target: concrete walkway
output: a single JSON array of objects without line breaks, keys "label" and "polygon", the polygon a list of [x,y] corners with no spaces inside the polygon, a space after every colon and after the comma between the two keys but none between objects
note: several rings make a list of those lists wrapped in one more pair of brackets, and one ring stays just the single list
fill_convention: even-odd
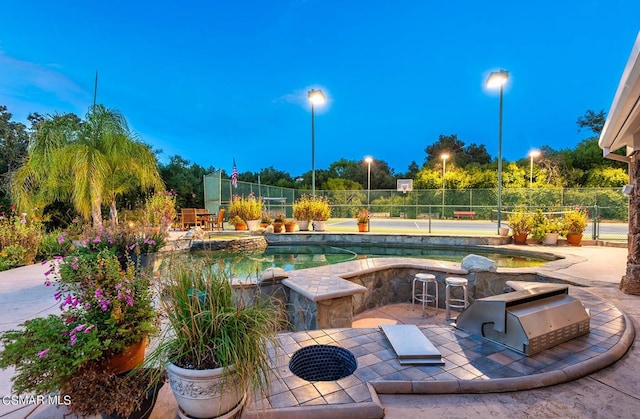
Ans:
[{"label": "concrete walkway", "polygon": [[[484,418],[566,417],[571,418],[629,418],[640,417],[640,398],[637,393],[640,386],[640,356],[634,345],[622,359],[613,365],[575,381],[541,389],[503,393],[479,394],[398,395],[379,395],[387,418],[409,418],[432,417],[461,418],[473,417]],[[585,246],[577,248],[529,246],[530,249],[572,255],[572,263],[554,267],[555,273],[560,274],[570,282],[590,287],[589,291],[611,303],[630,317],[637,328],[640,317],[640,297],[625,295],[618,290],[618,284],[626,268],[627,248]],[[0,273],[0,305],[2,312],[0,319],[0,331],[15,327],[24,320],[58,311],[53,296],[54,290],[43,285],[45,267],[37,264]],[[52,406],[21,406],[13,405],[1,396],[11,396],[10,370],[0,371],[0,418],[62,418],[67,409],[57,409]],[[175,405],[169,389],[165,386],[152,418],[175,418]]]}]

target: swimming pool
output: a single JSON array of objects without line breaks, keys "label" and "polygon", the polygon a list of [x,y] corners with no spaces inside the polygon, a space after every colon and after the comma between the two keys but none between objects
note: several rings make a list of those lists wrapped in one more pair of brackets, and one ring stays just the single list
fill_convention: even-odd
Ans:
[{"label": "swimming pool", "polygon": [[243,253],[224,251],[199,251],[193,253],[200,257],[211,258],[212,264],[223,270],[229,271],[234,276],[256,275],[268,268],[277,267],[289,271],[328,265],[359,259],[386,257],[409,257],[461,262],[463,258],[469,254],[475,254],[484,256],[496,262],[498,267],[505,267],[514,268],[540,266],[553,259],[552,257],[546,258],[530,256],[518,251],[480,248],[476,246],[466,247],[426,247],[414,248],[410,247],[376,246],[349,246],[303,245],[283,246],[268,246],[263,252]]}]

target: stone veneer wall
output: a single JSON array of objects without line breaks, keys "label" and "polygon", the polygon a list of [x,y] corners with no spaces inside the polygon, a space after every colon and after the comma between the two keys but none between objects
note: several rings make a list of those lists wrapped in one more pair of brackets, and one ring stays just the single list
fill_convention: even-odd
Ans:
[{"label": "stone veneer wall", "polygon": [[[435,275],[438,282],[438,307],[445,307],[445,280],[447,276],[463,276],[469,280],[467,288],[470,301],[473,301],[475,293],[475,273],[464,275],[414,268],[390,268],[346,277],[345,279],[368,288],[366,293],[352,296],[353,302],[353,313],[357,315],[363,312],[390,304],[411,302],[413,277],[418,273],[430,273]],[[452,296],[462,298],[462,292],[458,289],[453,289]],[[432,292],[432,286],[429,291]]]},{"label": "stone veneer wall", "polygon": [[633,188],[632,192],[629,196],[629,222],[628,245],[628,252],[626,273],[623,277],[620,284],[620,289],[627,294],[640,295],[640,177],[640,159],[638,159],[639,152],[634,152],[632,156],[632,161],[629,165],[629,177]]},{"label": "stone veneer wall", "polygon": [[267,242],[264,236],[250,236],[238,239],[228,240],[194,240],[190,247],[190,251],[200,251],[204,250],[208,251],[223,250],[228,250],[241,252],[242,251],[251,251],[264,250],[267,246]]}]

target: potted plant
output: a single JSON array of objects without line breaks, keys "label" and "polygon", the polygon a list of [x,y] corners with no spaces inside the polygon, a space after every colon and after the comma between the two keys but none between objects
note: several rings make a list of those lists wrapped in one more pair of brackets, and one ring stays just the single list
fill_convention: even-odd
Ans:
[{"label": "potted plant", "polygon": [[247,225],[244,219],[237,215],[235,215],[229,219],[229,224],[233,225],[234,226],[236,231],[242,231],[247,230]]},{"label": "potted plant", "polygon": [[369,229],[368,228],[370,217],[370,212],[366,209],[361,209],[363,210],[359,210],[356,217],[357,221],[358,227],[359,232],[365,232]]},{"label": "potted plant", "polygon": [[285,231],[288,232],[294,232],[297,224],[295,220],[291,219],[292,220],[285,220],[284,223]]},{"label": "potted plant", "polygon": [[314,230],[319,231],[324,231],[325,229],[326,221],[330,218],[331,214],[331,209],[326,198],[324,197],[318,196],[311,199],[310,202],[310,211],[311,219],[313,220]]},{"label": "potted plant", "polygon": [[251,193],[245,197],[238,195],[234,195],[232,201],[229,206],[228,212],[230,217],[234,217],[237,216],[243,220],[244,220],[250,230],[256,230],[259,224],[262,215],[263,203],[261,199],[257,199],[253,193]]},{"label": "potted plant", "polygon": [[[85,391],[87,386],[74,386],[72,380],[92,370],[99,371],[105,375],[118,374],[131,370],[143,361],[148,336],[156,331],[157,318],[150,287],[150,278],[146,273],[137,271],[132,264],[122,271],[120,261],[111,249],[104,249],[96,253],[79,253],[49,262],[49,268],[45,273],[45,285],[57,287],[55,298],[60,303],[61,314],[29,320],[20,325],[21,329],[5,331],[1,334],[0,368],[15,367],[15,374],[12,379],[13,390],[18,394],[25,393],[44,394],[57,391],[63,397],[68,397],[71,410],[82,415],[97,413],[96,408],[75,403],[89,397]],[[104,389],[103,396],[108,397],[110,393],[109,389]]]},{"label": "potted plant", "polygon": [[523,210],[516,210],[510,214],[508,218],[508,222],[513,232],[514,242],[516,244],[526,244],[527,237],[531,230],[533,226],[533,215]]},{"label": "potted plant", "polygon": [[564,213],[564,230],[566,230],[567,244],[578,246],[581,244],[582,236],[587,226],[587,212],[579,208]]},{"label": "potted plant", "polygon": [[542,244],[545,245],[556,245],[559,235],[565,235],[564,229],[564,225],[561,219],[556,217],[547,218],[545,225],[545,235]]},{"label": "potted plant", "polygon": [[274,220],[272,224],[274,229],[274,233],[281,233],[283,225],[285,221],[285,215],[281,213],[277,213],[274,218]]},{"label": "potted plant", "polygon": [[260,224],[260,227],[264,228],[268,227],[271,223],[272,221],[269,215],[266,211],[263,211]]},{"label": "potted plant", "polygon": [[292,206],[293,210],[293,216],[297,221],[300,231],[309,231],[309,223],[312,219],[311,208],[311,197],[305,194],[300,197]]},{"label": "potted plant", "polygon": [[544,240],[547,230],[547,218],[540,208],[532,214],[532,224],[529,236],[538,244]]},{"label": "potted plant", "polygon": [[161,309],[169,324],[150,360],[166,360],[168,379],[181,411],[186,417],[207,418],[214,416],[232,415],[242,409],[247,390],[251,390],[253,394],[259,394],[268,387],[270,371],[269,345],[276,345],[275,337],[283,319],[281,309],[272,298],[257,294],[250,304],[234,294],[231,284],[226,272],[201,263],[189,262],[172,266],[164,287]]}]

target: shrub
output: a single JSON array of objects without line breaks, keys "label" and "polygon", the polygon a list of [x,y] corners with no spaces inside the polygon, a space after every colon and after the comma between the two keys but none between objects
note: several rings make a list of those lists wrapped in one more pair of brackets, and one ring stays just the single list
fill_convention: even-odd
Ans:
[{"label": "shrub", "polygon": [[318,196],[310,199],[310,208],[311,216],[312,220],[317,221],[324,221],[328,220],[331,216],[331,209],[326,198]]},{"label": "shrub", "polygon": [[585,210],[579,209],[574,209],[576,210],[569,211],[564,214],[564,228],[567,232],[567,234],[582,234],[586,228],[587,224],[587,214]]},{"label": "shrub", "polygon": [[254,193],[250,193],[247,197],[236,195],[233,198],[228,210],[229,216],[232,217],[237,216],[245,221],[250,220],[257,220],[261,219],[263,202],[255,197]]},{"label": "shrub", "polygon": [[74,248],[72,243],[65,235],[65,234],[59,231],[55,231],[53,232],[44,234],[40,243],[38,250],[38,259],[42,260],[51,259],[55,256],[68,256]]},{"label": "shrub", "polygon": [[517,210],[509,215],[508,220],[508,224],[512,229],[514,235],[530,233],[533,226],[533,215],[523,210]]},{"label": "shrub", "polygon": [[0,212],[0,260],[2,265],[11,267],[34,263],[43,232],[42,224],[40,220],[34,216],[23,213],[18,214],[12,205],[10,212]]},{"label": "shrub", "polygon": [[152,226],[160,226],[165,232],[170,227],[177,215],[176,206],[176,191],[160,191],[150,196],[145,204],[144,215],[145,221]]}]

